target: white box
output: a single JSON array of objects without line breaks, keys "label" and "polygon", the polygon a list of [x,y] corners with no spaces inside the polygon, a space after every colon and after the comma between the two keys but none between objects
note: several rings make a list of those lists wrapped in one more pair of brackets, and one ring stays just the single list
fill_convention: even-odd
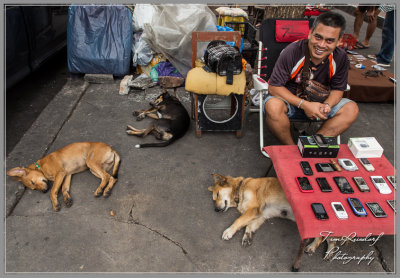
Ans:
[{"label": "white box", "polygon": [[381,157],[383,153],[383,149],[381,146],[374,137],[361,137],[357,138],[349,138],[348,145],[348,146],[350,150],[356,158],[379,158]]}]

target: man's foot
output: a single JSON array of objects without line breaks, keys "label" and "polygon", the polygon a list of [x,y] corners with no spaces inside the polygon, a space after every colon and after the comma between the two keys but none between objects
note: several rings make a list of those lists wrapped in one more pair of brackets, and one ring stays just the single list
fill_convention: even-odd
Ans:
[{"label": "man's foot", "polygon": [[377,66],[384,67],[390,67],[390,64],[382,63],[377,63]]},{"label": "man's foot", "polygon": [[354,49],[365,49],[369,48],[369,45],[366,45],[361,42],[358,41],[358,43],[357,41],[354,47]]}]

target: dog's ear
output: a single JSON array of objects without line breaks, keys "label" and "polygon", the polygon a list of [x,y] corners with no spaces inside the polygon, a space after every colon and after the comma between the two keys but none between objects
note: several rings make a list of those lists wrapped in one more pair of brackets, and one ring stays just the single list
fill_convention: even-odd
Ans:
[{"label": "dog's ear", "polygon": [[12,169],[7,172],[8,175],[14,177],[21,177],[25,175],[27,174],[25,173],[27,173],[25,168],[19,167],[17,167]]},{"label": "dog's ear", "polygon": [[219,183],[223,183],[227,181],[227,178],[226,177],[216,173],[213,173],[212,176],[214,177],[214,181]]},{"label": "dog's ear", "polygon": [[213,192],[214,188],[214,186],[209,186],[208,189],[208,191]]}]

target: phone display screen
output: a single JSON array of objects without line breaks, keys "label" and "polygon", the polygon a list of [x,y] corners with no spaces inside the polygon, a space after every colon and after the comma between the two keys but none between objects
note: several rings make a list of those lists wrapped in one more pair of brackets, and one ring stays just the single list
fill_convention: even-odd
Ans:
[{"label": "phone display screen", "polygon": [[311,206],[317,219],[321,219],[321,220],[329,218],[322,204],[320,203],[312,203]]},{"label": "phone display screen", "polygon": [[361,204],[355,199],[350,199],[350,201],[353,206],[356,210],[361,211],[363,208]]},{"label": "phone display screen", "polygon": [[306,177],[298,177],[297,179],[299,183],[301,188],[304,190],[311,190],[312,188],[312,187],[309,181]]},{"label": "phone display screen", "polygon": [[341,205],[337,204],[334,204],[335,209],[338,211],[344,211],[344,209]]},{"label": "phone display screen", "polygon": [[366,183],[364,179],[359,177],[354,177],[355,182],[360,186],[362,186],[366,185]]},{"label": "phone display screen", "polygon": [[366,158],[360,158],[360,161],[364,164],[370,164],[369,160]]},{"label": "phone display screen", "polygon": [[334,180],[337,185],[342,193],[354,193],[354,192],[350,185],[346,179],[345,177],[334,177]]},{"label": "phone display screen", "polygon": [[316,204],[315,206],[314,204],[314,209],[316,213],[320,214],[324,214],[325,212],[324,207],[322,205],[318,204]]},{"label": "phone display screen", "polygon": [[332,191],[332,190],[326,179],[327,178],[316,178],[317,182],[321,189],[321,191],[325,192],[330,191],[328,192]]},{"label": "phone display screen", "polygon": [[371,210],[376,217],[382,217],[386,216],[386,214],[383,210],[378,203],[370,202],[372,203],[367,203],[368,208]]},{"label": "phone display screen", "polygon": [[346,166],[352,166],[353,165],[350,161],[346,160],[343,161]]},{"label": "phone display screen", "polygon": [[382,178],[374,178],[375,183],[385,183],[384,179]]}]

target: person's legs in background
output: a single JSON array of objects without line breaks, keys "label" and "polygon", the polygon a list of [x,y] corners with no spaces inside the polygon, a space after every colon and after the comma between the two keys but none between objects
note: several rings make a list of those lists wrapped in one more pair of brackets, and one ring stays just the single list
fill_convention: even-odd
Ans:
[{"label": "person's legs in background", "polygon": [[394,51],[394,37],[395,15],[395,10],[394,10],[387,12],[382,30],[382,43],[381,48],[378,54],[376,55],[377,63],[383,65],[390,65],[390,63],[392,59]]},{"label": "person's legs in background", "polygon": [[[355,11],[354,30],[353,37],[358,40],[355,48],[358,49],[368,48],[371,44],[369,42],[377,26],[377,19],[380,12],[377,6],[358,6]],[[358,41],[360,31],[364,20],[364,13],[368,24],[365,37],[363,41]]]},{"label": "person's legs in background", "polygon": [[363,18],[365,11],[366,11],[365,6],[360,6],[360,5],[356,7],[355,13],[354,28],[353,36],[357,41],[358,39],[362,24],[363,24]]}]

